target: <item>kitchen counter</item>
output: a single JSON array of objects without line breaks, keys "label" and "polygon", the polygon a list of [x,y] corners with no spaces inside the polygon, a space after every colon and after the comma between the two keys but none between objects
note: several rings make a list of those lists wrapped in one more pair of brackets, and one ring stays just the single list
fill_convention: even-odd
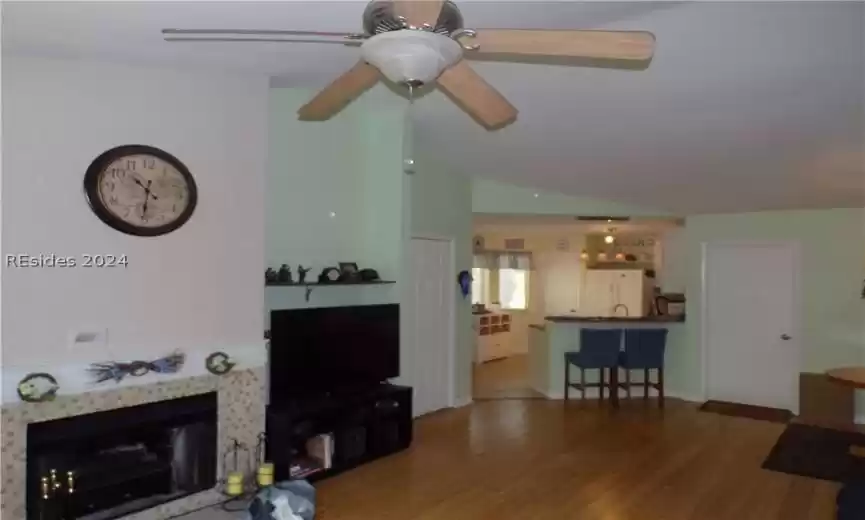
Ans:
[{"label": "kitchen counter", "polygon": [[632,322],[639,323],[643,322],[648,323],[680,323],[685,321],[685,316],[641,316],[627,317],[623,316],[607,317],[593,317],[581,316],[559,315],[546,316],[544,320],[555,323],[602,323],[606,322],[615,323],[627,323]]},{"label": "kitchen counter", "polygon": [[[529,348],[530,383],[533,389],[553,399],[563,398],[564,376],[564,353],[580,350],[580,329],[647,329],[664,328],[668,330],[666,352],[667,364],[672,366],[678,363],[674,359],[686,354],[689,349],[685,348],[688,338],[684,316],[595,317],[571,315],[552,315],[545,317],[544,327],[533,326],[529,328],[530,339]],[[587,382],[597,382],[597,371],[587,371]],[[672,377],[669,383],[676,383]]]}]

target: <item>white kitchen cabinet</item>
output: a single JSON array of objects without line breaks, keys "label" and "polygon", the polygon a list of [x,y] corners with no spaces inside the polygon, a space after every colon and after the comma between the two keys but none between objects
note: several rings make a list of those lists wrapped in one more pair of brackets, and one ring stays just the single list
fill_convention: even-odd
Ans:
[{"label": "white kitchen cabinet", "polygon": [[509,314],[492,313],[474,316],[476,334],[477,348],[475,361],[479,363],[507,357],[513,354],[513,345],[512,320]]},{"label": "white kitchen cabinet", "polygon": [[580,311],[582,315],[603,317],[628,315],[629,316],[643,316],[647,314],[648,308],[647,304],[651,296],[651,283],[642,270],[619,270],[591,269],[586,271],[584,287],[581,292]]}]

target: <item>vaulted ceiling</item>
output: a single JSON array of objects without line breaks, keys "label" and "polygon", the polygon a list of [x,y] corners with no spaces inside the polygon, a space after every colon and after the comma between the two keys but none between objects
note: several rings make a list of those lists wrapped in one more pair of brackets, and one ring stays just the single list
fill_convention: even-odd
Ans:
[{"label": "vaulted ceiling", "polygon": [[[543,64],[473,63],[477,70],[521,111],[515,124],[494,133],[483,130],[439,93],[433,91],[415,104],[416,140],[443,163],[467,174],[584,197],[594,197],[661,208],[678,213],[732,212],[775,209],[865,206],[865,4],[858,2],[595,2],[480,2],[458,2],[468,27],[639,29],[651,31],[658,37],[655,57],[647,70],[635,71]],[[163,41],[159,30],[168,27],[219,27],[358,31],[365,2],[3,2],[3,52],[237,71],[275,76],[281,85],[320,89],[358,59],[358,49],[336,45],[254,43],[250,44],[170,44]],[[392,102],[406,104],[396,94]]]}]

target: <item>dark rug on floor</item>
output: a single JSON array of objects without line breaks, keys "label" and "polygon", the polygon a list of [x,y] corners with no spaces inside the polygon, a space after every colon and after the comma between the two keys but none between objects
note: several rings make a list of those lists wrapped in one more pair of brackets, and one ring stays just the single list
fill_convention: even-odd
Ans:
[{"label": "dark rug on floor", "polygon": [[700,411],[715,413],[723,415],[748,418],[779,423],[788,423],[793,417],[793,413],[787,410],[720,401],[710,400],[700,406]]},{"label": "dark rug on floor", "polygon": [[865,459],[850,454],[850,446],[861,446],[865,449],[865,434],[847,431],[834,430],[805,424],[791,424],[785,429],[761,467],[765,469],[819,479],[840,482],[865,479]]}]

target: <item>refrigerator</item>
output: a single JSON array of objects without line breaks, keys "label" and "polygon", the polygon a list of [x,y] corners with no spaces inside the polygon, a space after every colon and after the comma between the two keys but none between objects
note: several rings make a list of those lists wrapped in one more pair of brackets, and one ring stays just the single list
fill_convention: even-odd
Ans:
[{"label": "refrigerator", "polygon": [[599,317],[628,316],[632,317],[649,315],[654,289],[653,280],[647,277],[643,269],[588,269],[585,274],[584,284],[580,293],[580,314],[584,316]]}]

